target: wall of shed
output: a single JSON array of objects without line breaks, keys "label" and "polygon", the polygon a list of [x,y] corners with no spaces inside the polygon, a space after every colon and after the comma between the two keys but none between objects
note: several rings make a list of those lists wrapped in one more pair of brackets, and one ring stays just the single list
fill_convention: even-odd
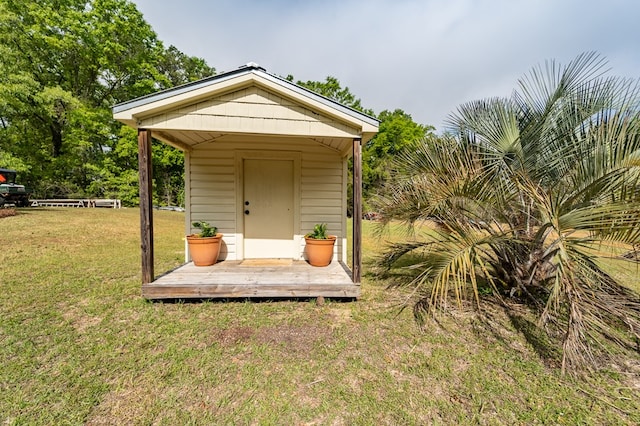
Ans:
[{"label": "wall of shed", "polygon": [[334,259],[346,260],[346,214],[347,160],[338,152],[310,139],[251,136],[226,136],[211,142],[198,145],[190,152],[186,154],[186,198],[187,210],[185,227],[187,233],[196,232],[190,225],[193,221],[206,221],[218,227],[224,235],[224,243],[221,259],[238,260],[238,245],[240,241],[238,237],[243,231],[236,215],[242,194],[237,193],[236,153],[250,151],[282,151],[299,153],[301,159],[299,197],[299,233],[295,237],[299,243],[298,259],[302,259],[304,252],[304,234],[310,231],[316,223],[327,223],[329,233],[339,237],[335,248]]}]

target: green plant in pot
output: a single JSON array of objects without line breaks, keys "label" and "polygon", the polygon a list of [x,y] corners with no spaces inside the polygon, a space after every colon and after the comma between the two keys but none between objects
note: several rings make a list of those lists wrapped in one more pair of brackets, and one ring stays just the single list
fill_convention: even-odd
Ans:
[{"label": "green plant in pot", "polygon": [[193,227],[200,230],[200,232],[188,235],[187,238],[190,256],[195,266],[210,266],[217,262],[220,251],[223,234],[217,232],[217,227],[209,225],[207,222],[202,221],[192,222]]},{"label": "green plant in pot", "polygon": [[332,235],[327,235],[327,224],[315,224],[313,231],[305,235],[305,249],[308,262],[313,266],[317,266],[322,267],[330,264],[333,256],[334,245],[337,237]]}]

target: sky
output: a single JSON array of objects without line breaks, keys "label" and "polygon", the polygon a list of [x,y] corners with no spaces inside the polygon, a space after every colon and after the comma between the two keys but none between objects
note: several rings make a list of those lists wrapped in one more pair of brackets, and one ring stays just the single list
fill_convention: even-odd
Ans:
[{"label": "sky", "polygon": [[640,1],[632,0],[275,0],[132,0],[166,46],[173,45],[185,54],[203,58],[219,73],[232,70],[250,62],[257,63],[271,73],[282,76],[293,75],[296,80],[324,81],[327,76],[334,76],[358,98],[364,107],[376,111],[402,109],[417,122],[444,130],[446,117],[463,103],[494,96],[509,96],[522,78],[535,66],[552,59],[564,65],[582,52],[595,51],[607,59],[611,75],[638,79],[640,75],[640,34],[637,24],[640,19]]}]

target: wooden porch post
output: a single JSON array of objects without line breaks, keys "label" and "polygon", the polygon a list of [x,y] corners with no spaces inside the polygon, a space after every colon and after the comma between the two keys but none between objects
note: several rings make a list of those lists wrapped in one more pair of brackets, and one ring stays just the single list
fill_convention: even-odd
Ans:
[{"label": "wooden porch post", "polygon": [[362,244],[362,166],[361,143],[361,139],[358,138],[353,140],[353,229],[353,242],[352,263],[353,267],[352,274],[352,281],[357,284],[361,282]]},{"label": "wooden porch post", "polygon": [[154,278],[154,259],[152,197],[152,136],[150,130],[142,129],[138,129],[139,181],[140,211],[141,246],[142,268],[142,285],[147,284],[152,282]]}]

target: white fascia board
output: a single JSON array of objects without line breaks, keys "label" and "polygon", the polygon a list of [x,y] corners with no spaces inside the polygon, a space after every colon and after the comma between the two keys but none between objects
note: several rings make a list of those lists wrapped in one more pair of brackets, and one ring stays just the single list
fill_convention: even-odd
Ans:
[{"label": "white fascia board", "polygon": [[153,94],[120,104],[113,107],[113,118],[133,127],[137,127],[138,118],[146,117],[209,97],[255,83],[272,89],[277,93],[285,95],[303,104],[362,129],[362,134],[377,133],[379,121],[378,120],[286,80],[258,69],[246,69],[239,71],[231,72]]}]

